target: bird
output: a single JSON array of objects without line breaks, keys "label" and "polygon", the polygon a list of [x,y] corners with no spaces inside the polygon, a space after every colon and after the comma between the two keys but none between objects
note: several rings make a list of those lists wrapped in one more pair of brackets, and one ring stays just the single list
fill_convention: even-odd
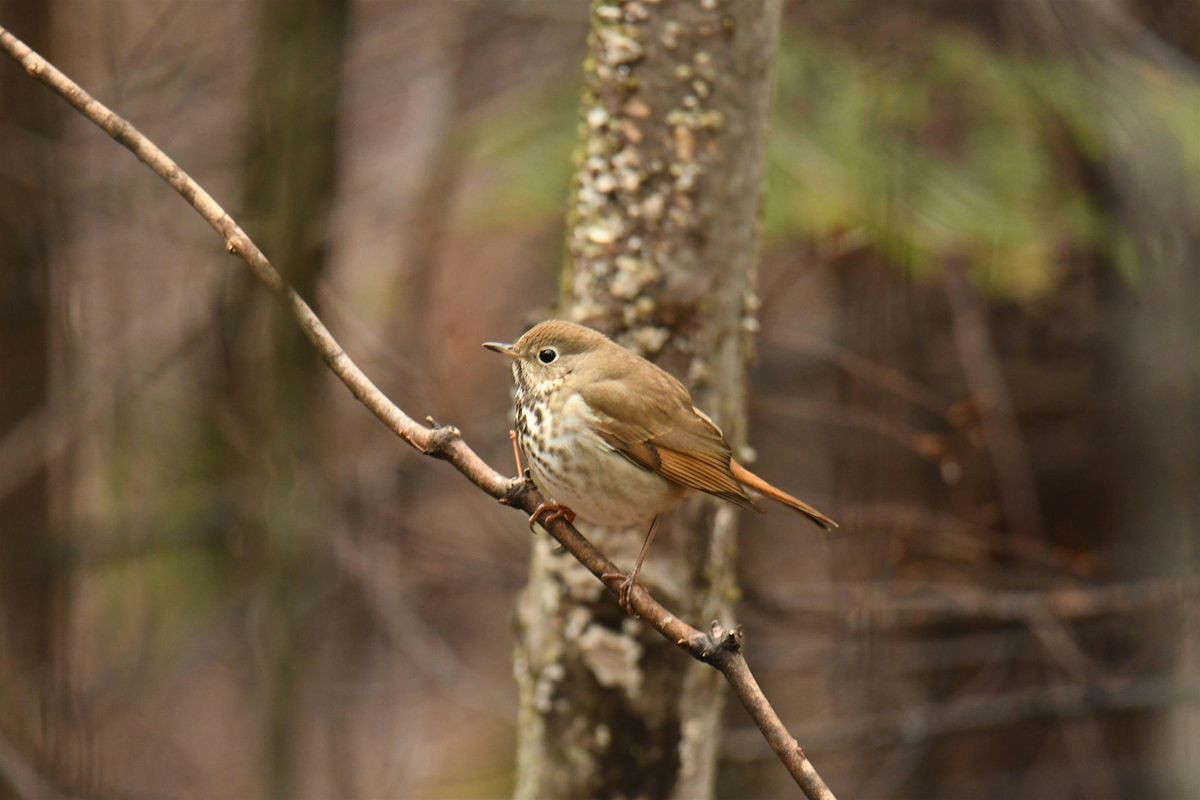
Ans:
[{"label": "bird", "polygon": [[558,517],[606,528],[649,527],[633,568],[626,574],[605,574],[603,581],[616,581],[621,608],[630,611],[630,598],[662,515],[676,507],[689,493],[706,493],[744,508],[761,511],[756,494],[793,509],[826,531],[837,527],[835,520],[759,477],[734,459],[730,444],[710,417],[695,406],[687,388],[671,374],[592,328],[560,319],[537,323],[513,343],[485,342],[483,347],[509,358],[515,387],[516,433],[509,433],[525,457],[527,474],[547,501],[537,507],[529,520],[545,526]]}]

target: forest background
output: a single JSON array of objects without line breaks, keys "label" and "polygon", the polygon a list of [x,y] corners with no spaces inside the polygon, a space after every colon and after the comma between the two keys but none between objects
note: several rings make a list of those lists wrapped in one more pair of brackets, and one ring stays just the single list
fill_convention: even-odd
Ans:
[{"label": "forest background", "polygon": [[[1176,797],[1199,791],[1196,552],[1200,500],[1200,10],[1191,0],[799,1],[785,3],[774,74],[747,410],[757,470],[838,517],[844,533],[827,537],[782,514],[741,518],[738,612],[760,682],[830,785],[851,797]],[[284,317],[168,188],[8,61],[0,64],[0,742],[0,796],[25,797],[31,785],[74,797],[500,797],[517,785],[513,618],[529,564],[527,526],[449,470],[400,447],[331,377]],[[509,375],[478,343],[511,337],[552,312],[560,294],[591,4],[578,0],[368,1],[0,0],[0,22],[144,130],[228,206],[386,392],[412,414],[455,423],[492,465],[509,464]],[[717,796],[789,797],[796,791],[739,707],[724,710],[716,778]]]}]

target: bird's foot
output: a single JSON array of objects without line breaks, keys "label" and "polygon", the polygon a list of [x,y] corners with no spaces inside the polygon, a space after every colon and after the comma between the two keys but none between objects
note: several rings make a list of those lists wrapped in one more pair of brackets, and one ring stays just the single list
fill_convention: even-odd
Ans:
[{"label": "bird's foot", "polygon": [[632,607],[631,597],[633,589],[637,586],[637,569],[627,575],[620,573],[606,573],[601,576],[601,580],[608,584],[616,582],[616,586],[619,606],[626,613],[635,618],[639,617]]},{"label": "bird's foot", "polygon": [[[563,518],[569,523],[573,523],[576,517],[575,512],[565,505],[551,502],[543,502],[537,506],[529,518],[530,532],[534,532],[534,524],[540,524],[545,527],[558,518]],[[543,514],[547,515],[545,519],[540,519]]]}]

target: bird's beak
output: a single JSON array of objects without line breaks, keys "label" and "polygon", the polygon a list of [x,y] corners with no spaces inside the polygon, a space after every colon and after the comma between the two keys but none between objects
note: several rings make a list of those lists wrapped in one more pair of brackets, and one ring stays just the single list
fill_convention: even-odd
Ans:
[{"label": "bird's beak", "polygon": [[504,355],[512,359],[518,358],[517,354],[513,349],[512,345],[498,342],[484,342],[483,347],[487,349]]}]

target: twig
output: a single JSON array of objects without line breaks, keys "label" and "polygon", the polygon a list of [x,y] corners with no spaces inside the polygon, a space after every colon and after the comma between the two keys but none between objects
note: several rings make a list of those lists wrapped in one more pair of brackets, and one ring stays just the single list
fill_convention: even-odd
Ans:
[{"label": "twig", "polygon": [[[204,338],[210,327],[206,320],[187,330],[178,341],[154,353],[136,358],[125,351],[102,365],[97,378],[79,381],[62,393],[62,397],[27,415],[0,439],[0,499],[6,496],[47,464],[53,462],[119,402],[156,381]],[[96,385],[107,387],[105,392],[89,391]],[[125,339],[132,341],[135,337],[129,334]]]},{"label": "twig", "polygon": [[[1103,713],[1138,712],[1200,703],[1200,685],[1159,677],[1150,677],[1139,680],[1104,680],[1085,683],[1070,683],[1013,690],[1002,694],[971,696],[944,703],[935,703],[860,715],[831,722],[806,725],[803,733],[811,748],[827,752],[863,747],[880,748],[924,743],[934,739],[976,731],[990,730],[1034,720],[1058,720]],[[748,762],[761,760],[755,752],[755,736],[747,729],[732,732],[727,739],[728,755],[737,761]]]},{"label": "twig", "polygon": [[760,598],[768,605],[792,612],[809,613],[842,619],[848,627],[894,627],[955,622],[1001,622],[1034,624],[1049,617],[1064,623],[1091,617],[1139,613],[1149,609],[1174,606],[1189,607],[1200,593],[1200,578],[1188,575],[1154,578],[1100,585],[1063,587],[1044,590],[998,591],[957,584],[914,581],[873,583],[867,582],[847,586],[801,589],[782,595],[771,595]]},{"label": "twig", "polygon": [[[126,120],[114,113],[1,26],[0,47],[24,67],[29,74],[46,85],[125,147],[176,190],[224,239],[226,250],[244,260],[256,277],[284,303],[322,358],[355,397],[400,438],[423,454],[447,461],[475,485],[504,504],[531,513],[544,500],[533,485],[518,479],[508,479],[490,467],[467,445],[456,428],[438,425],[429,419],[429,428],[416,422],[386,397],[349,357],[310,307],[286,282],[232,217],[167,155]],[[768,701],[744,660],[741,630],[724,632],[716,623],[708,635],[683,622],[654,599],[643,587],[637,585],[631,595],[631,611],[691,656],[721,671],[777,756],[810,800],[833,800],[833,796]],[[549,533],[597,578],[620,571],[570,524],[560,518],[549,524]]]},{"label": "twig", "polygon": [[999,498],[1010,528],[1037,539],[1042,539],[1043,520],[1029,452],[1018,422],[1016,408],[1002,371],[999,358],[988,328],[982,303],[968,282],[962,263],[947,263],[942,271],[944,285],[952,316],[954,338],[965,379],[981,406],[982,423],[994,469]]},{"label": "twig", "polygon": [[973,559],[985,555],[1004,555],[1037,566],[1083,579],[1096,572],[1098,564],[1095,555],[1070,551],[1013,530],[1001,531],[986,525],[967,521],[949,513],[935,512],[917,505],[891,502],[875,502],[845,507],[843,513],[847,527],[861,533],[874,529],[918,532],[929,535],[937,542]]},{"label": "twig", "polygon": [[755,407],[804,422],[814,421],[846,428],[852,430],[864,430],[891,440],[920,457],[937,462],[950,458],[942,436],[936,433],[917,429],[883,415],[861,408],[848,407],[830,402],[805,401],[792,397],[766,394],[753,399]]},{"label": "twig", "polygon": [[885,390],[904,400],[920,407],[940,418],[945,418],[951,403],[929,388],[920,384],[892,366],[876,362],[838,344],[806,331],[793,334],[799,341],[800,348],[808,354],[824,358],[851,377]]},{"label": "twig", "polygon": [[[410,660],[414,668],[428,680],[452,691],[456,702],[467,706],[476,711],[500,719],[515,711],[514,703],[500,692],[489,687],[487,680],[466,664],[443,638],[424,621],[416,611],[408,590],[391,570],[377,570],[378,561],[357,547],[346,534],[339,531],[334,534],[332,548],[335,560],[342,571],[357,583],[370,612],[379,622],[385,634]],[[377,573],[386,573],[386,580]]]}]

